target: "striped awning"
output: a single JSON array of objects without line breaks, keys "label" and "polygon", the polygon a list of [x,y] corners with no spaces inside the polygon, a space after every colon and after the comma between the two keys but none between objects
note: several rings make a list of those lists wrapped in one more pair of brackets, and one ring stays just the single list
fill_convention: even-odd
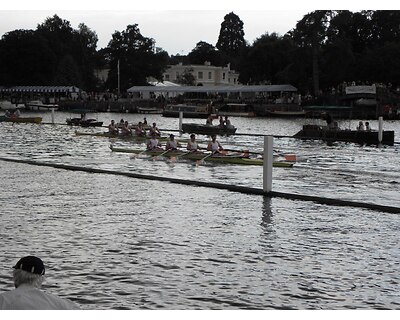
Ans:
[{"label": "striped awning", "polygon": [[28,92],[47,93],[68,93],[77,92],[77,93],[81,91],[80,89],[74,86],[15,86],[11,87],[0,87],[0,91],[3,92]]},{"label": "striped awning", "polygon": [[291,85],[283,84],[285,85],[249,85],[227,86],[134,86],[128,89],[127,92],[167,92],[182,93],[187,92],[220,93],[243,92],[296,92],[298,89]]}]

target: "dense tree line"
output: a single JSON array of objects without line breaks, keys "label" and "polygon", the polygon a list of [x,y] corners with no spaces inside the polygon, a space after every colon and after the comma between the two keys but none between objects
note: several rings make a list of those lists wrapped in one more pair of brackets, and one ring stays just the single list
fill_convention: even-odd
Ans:
[{"label": "dense tree line", "polygon": [[[80,24],[77,29],[73,29],[68,21],[62,19],[56,15],[47,19],[34,30],[14,30],[3,35],[0,41],[0,85],[6,86],[17,85],[75,85],[88,91],[109,89],[114,90],[120,85],[121,92],[134,85],[145,85],[147,76],[161,80],[167,65],[182,62],[186,64],[202,64],[207,61],[214,65],[223,66],[230,63],[232,68],[240,73],[239,81],[244,84],[289,83],[299,88],[301,92],[317,95],[324,91],[336,88],[343,82],[371,83],[376,82],[400,86],[400,11],[366,11],[354,12],[343,10],[318,10],[307,14],[299,21],[294,28],[282,36],[275,33],[268,33],[261,35],[252,44],[246,43],[243,22],[233,11],[225,15],[215,46],[201,40],[187,56],[169,56],[167,52],[159,48],[155,48],[155,40],[142,35],[137,24],[128,25],[126,30],[115,32],[106,48],[97,51],[97,34],[84,24]],[[94,75],[94,69],[110,68],[108,81],[103,88]],[[193,83],[193,79],[183,76],[182,83]],[[121,70],[118,84],[118,66]]]}]

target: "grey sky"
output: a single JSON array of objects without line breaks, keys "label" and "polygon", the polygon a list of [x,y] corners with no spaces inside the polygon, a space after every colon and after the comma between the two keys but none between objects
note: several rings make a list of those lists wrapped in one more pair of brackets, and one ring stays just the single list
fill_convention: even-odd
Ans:
[{"label": "grey sky", "polygon": [[[77,28],[82,21],[91,29],[97,33],[99,39],[98,48],[106,47],[112,35],[116,30],[121,31],[125,30],[128,24],[138,24],[141,35],[155,39],[157,47],[161,47],[170,54],[186,54],[194,48],[197,42],[202,41],[215,45],[218,39],[221,24],[225,15],[231,11],[105,11],[35,11],[0,11],[0,34],[17,29],[36,29],[37,24],[44,22],[46,18],[57,14],[63,19],[70,21],[73,28]],[[294,27],[306,12],[302,11],[255,11],[235,10],[235,12],[244,23],[245,39],[251,43],[262,34],[276,32],[282,35]]]},{"label": "grey sky", "polygon": [[[245,39],[251,44],[255,39],[266,33],[271,33],[275,32],[281,35],[294,28],[296,24],[306,13],[319,9],[328,9],[323,1],[305,0],[299,1],[291,0],[271,5],[272,1],[260,0],[203,0],[194,2],[186,0],[154,0],[150,2],[140,1],[106,0],[88,1],[70,0],[66,3],[62,4],[58,1],[51,2],[42,0],[31,1],[27,0],[15,0],[3,6],[0,12],[0,36],[9,31],[17,29],[36,29],[37,25],[44,22],[46,18],[56,14],[70,22],[73,28],[77,28],[79,23],[84,23],[98,35],[98,49],[107,46],[113,32],[125,30],[128,24],[137,24],[142,35],[154,39],[157,47],[161,47],[171,55],[189,53],[199,41],[204,41],[213,45],[217,42],[221,24],[225,15],[232,11],[244,22]],[[360,9],[357,5],[351,7],[343,0],[336,0],[335,7],[356,11]]]}]

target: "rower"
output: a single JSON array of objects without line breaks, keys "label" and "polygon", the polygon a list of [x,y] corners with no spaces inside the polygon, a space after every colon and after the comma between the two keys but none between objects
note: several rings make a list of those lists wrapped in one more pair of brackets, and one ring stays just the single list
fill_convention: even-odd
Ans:
[{"label": "rower", "polygon": [[225,125],[227,129],[230,129],[234,127],[231,123],[229,119],[228,120],[228,116],[225,116]]},{"label": "rower", "polygon": [[19,118],[21,114],[19,109],[17,109],[12,113],[11,118],[16,119],[14,118]]},{"label": "rower", "polygon": [[207,119],[206,121],[206,125],[212,125],[213,123],[212,124],[213,118],[211,114],[210,114]]},{"label": "rower", "polygon": [[108,131],[109,133],[114,135],[118,134],[118,129],[116,125],[114,120],[111,120],[111,122],[108,126]]},{"label": "rower", "polygon": [[187,145],[187,150],[193,152],[199,151],[198,150],[199,148],[197,143],[196,140],[195,134],[191,134],[190,136],[190,140]]},{"label": "rower", "polygon": [[123,127],[122,126],[121,131],[122,135],[127,136],[132,135],[132,131],[130,127],[129,128],[129,124],[128,121],[125,121]]},{"label": "rower", "polygon": [[143,127],[142,121],[141,123],[140,121],[135,129],[135,135],[141,137],[145,137],[146,135],[146,131]]},{"label": "rower", "polygon": [[172,134],[170,134],[170,138],[167,142],[166,146],[166,150],[177,150],[178,147],[182,147],[181,146],[174,138],[174,135]]},{"label": "rower", "polygon": [[151,126],[149,130],[151,135],[152,133],[153,135],[153,133],[157,135],[157,136],[161,136],[161,133],[157,127],[155,121],[152,125],[152,128]]},{"label": "rower", "polygon": [[220,153],[223,149],[222,145],[216,140],[216,135],[212,135],[212,140],[208,143],[207,150],[211,151],[213,154]]},{"label": "rower", "polygon": [[147,149],[150,150],[156,150],[161,148],[161,145],[157,138],[155,133],[152,133],[151,138],[148,144],[147,145]]}]

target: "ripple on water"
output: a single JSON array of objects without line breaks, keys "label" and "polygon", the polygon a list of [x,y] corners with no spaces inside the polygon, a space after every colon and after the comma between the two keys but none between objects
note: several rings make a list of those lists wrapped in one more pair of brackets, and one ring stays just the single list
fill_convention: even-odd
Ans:
[{"label": "ripple on water", "polygon": [[[273,199],[199,187],[175,185],[163,182],[140,180],[125,177],[77,172],[2,162],[0,173],[2,180],[0,223],[4,265],[12,266],[20,256],[32,253],[42,256],[46,265],[45,289],[75,301],[87,309],[398,309],[399,262],[398,247],[398,232],[399,220],[397,216],[358,208],[326,206],[308,202]],[[397,158],[398,146],[382,149],[344,144],[328,147],[322,143],[276,139],[276,148],[301,154],[306,161],[297,163],[292,170],[274,169],[273,189],[286,192],[323,195],[390,205],[400,204],[395,187],[400,179]],[[235,184],[261,188],[262,168],[212,164],[197,166],[185,161],[171,163],[144,158],[130,159],[129,155],[113,153],[108,149],[109,139],[80,137],[74,136],[74,129],[64,126],[10,126],[3,123],[0,129],[3,138],[0,142],[0,155],[4,156],[139,173]],[[293,130],[297,124],[270,120],[254,119],[257,130]],[[228,137],[224,144],[235,147],[243,143],[262,150],[262,138]],[[0,269],[0,280],[3,290],[12,290],[11,270]],[[159,123],[167,128],[167,120],[159,117]],[[128,142],[117,142],[128,147],[138,147]],[[138,115],[126,115],[137,120]]]}]

